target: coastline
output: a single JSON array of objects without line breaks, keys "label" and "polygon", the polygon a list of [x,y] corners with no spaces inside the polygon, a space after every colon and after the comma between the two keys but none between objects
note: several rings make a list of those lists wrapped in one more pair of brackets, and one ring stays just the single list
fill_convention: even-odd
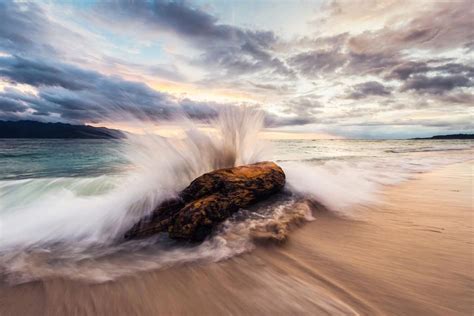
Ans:
[{"label": "coastline", "polygon": [[329,213],[317,213],[314,220],[292,232],[287,243],[281,246],[262,246],[249,253],[216,263],[206,264],[191,264],[158,271],[145,272],[102,284],[89,284],[63,279],[53,279],[24,284],[13,287],[0,286],[0,315],[7,315],[171,315],[272,314],[276,315],[299,314],[396,314],[401,312],[411,315],[470,315],[474,304],[472,246],[473,227],[472,174],[474,164],[473,160],[443,167],[427,173],[417,175],[415,179],[384,189],[381,203],[368,207],[361,207],[356,210],[361,216],[354,219],[345,219]]}]

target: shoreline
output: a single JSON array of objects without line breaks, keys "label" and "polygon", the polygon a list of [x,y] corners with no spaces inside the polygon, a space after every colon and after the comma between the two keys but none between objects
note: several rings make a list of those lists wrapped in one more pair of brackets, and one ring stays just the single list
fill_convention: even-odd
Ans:
[{"label": "shoreline", "polygon": [[364,215],[353,219],[345,219],[329,213],[316,213],[315,221],[307,223],[290,234],[288,242],[281,246],[258,246],[254,251],[216,263],[189,264],[156,271],[141,272],[135,275],[100,284],[90,284],[64,279],[52,279],[8,287],[0,287],[0,315],[84,315],[88,314],[143,315],[168,315],[172,314],[201,315],[244,314],[253,315],[322,314],[394,314],[398,313],[426,315],[470,315],[474,303],[472,247],[473,226],[472,203],[472,172],[474,165],[473,160],[438,168],[395,186],[387,187],[382,194],[383,201],[377,205],[356,208],[357,215]]}]

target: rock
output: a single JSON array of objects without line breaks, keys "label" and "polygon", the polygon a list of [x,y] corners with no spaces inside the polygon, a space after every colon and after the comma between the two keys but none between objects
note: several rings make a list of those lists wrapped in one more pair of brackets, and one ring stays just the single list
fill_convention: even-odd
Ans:
[{"label": "rock", "polygon": [[126,240],[146,237],[161,232],[168,232],[170,238],[181,240],[203,241],[217,225],[226,219],[239,209],[263,200],[281,190],[285,183],[285,174],[279,166],[272,162],[261,162],[254,164],[216,170],[205,174],[197,178],[186,188],[180,193],[178,198],[166,201],[156,208],[148,218],[143,219],[131,228],[125,235]]}]

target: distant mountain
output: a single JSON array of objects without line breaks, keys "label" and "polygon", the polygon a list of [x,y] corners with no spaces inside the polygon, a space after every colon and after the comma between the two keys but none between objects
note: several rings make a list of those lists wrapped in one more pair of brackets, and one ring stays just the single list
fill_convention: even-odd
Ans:
[{"label": "distant mountain", "polygon": [[98,139],[123,138],[125,134],[121,131],[102,127],[94,127],[86,125],[74,125],[62,123],[45,123],[34,121],[0,121],[0,138],[56,138],[79,139]]},{"label": "distant mountain", "polygon": [[413,138],[414,140],[433,139],[433,140],[438,139],[442,140],[445,139],[447,140],[452,139],[474,139],[474,134],[452,134],[450,135],[436,135],[431,137],[423,138]]}]

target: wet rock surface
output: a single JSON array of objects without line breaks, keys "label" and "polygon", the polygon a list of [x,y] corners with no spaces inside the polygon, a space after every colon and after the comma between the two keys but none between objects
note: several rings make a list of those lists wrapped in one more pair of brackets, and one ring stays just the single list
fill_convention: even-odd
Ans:
[{"label": "wet rock surface", "polygon": [[202,241],[211,233],[216,226],[241,208],[248,206],[263,200],[278,192],[285,186],[285,174],[279,166],[272,162],[261,162],[259,163],[216,170],[205,174],[197,178],[186,188],[180,193],[178,198],[166,201],[156,208],[151,215],[135,224],[125,235],[125,239],[134,239],[147,237],[162,232],[168,232],[170,238],[180,240]]}]

